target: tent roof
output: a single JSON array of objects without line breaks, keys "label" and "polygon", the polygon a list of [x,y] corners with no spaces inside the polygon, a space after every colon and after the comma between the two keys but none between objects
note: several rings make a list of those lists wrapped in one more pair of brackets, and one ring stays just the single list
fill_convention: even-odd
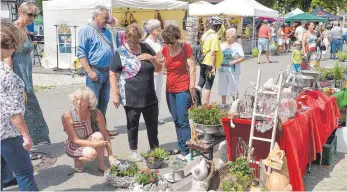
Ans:
[{"label": "tent roof", "polygon": [[311,14],[321,17],[328,18],[329,21],[340,20],[342,19],[342,17],[332,14],[328,12],[324,11],[324,9],[320,7],[316,8],[311,12]]},{"label": "tent roof", "polygon": [[188,9],[190,3],[181,1],[173,0],[111,0],[112,2],[112,7],[115,8],[128,8],[147,9],[164,10],[183,9]]},{"label": "tent roof", "polygon": [[300,21],[307,21],[322,22],[326,22],[329,20],[326,18],[320,17],[307,13],[300,13],[302,14],[298,14],[294,16],[290,17],[286,19],[285,18],[285,22]]},{"label": "tent roof", "polygon": [[67,9],[71,10],[78,9],[92,9],[98,5],[103,5],[109,8],[127,8],[148,9],[163,10],[184,9],[188,9],[189,3],[175,0],[72,0],[53,0],[49,1],[43,1],[43,7],[47,10],[54,10]]},{"label": "tent roof", "polygon": [[270,17],[277,17],[279,16],[279,12],[269,8],[259,3],[254,0],[241,0],[243,1],[237,0],[225,0],[215,5],[221,14],[231,15],[246,16]]},{"label": "tent roof", "polygon": [[217,9],[214,7],[216,6],[205,1],[199,1],[194,3],[189,4],[189,16],[204,16],[215,15],[219,15],[219,13]]},{"label": "tent roof", "polygon": [[304,13],[304,11],[300,10],[302,9],[297,8],[292,11],[284,15],[283,14],[283,18],[288,18],[294,16],[298,14]]}]

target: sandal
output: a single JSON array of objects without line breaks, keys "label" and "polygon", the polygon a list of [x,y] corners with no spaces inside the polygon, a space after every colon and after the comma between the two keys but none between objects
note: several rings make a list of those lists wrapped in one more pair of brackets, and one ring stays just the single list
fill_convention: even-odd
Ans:
[{"label": "sandal", "polygon": [[111,136],[115,136],[119,134],[118,131],[111,131],[107,130],[107,131],[110,137]]},{"label": "sandal", "polygon": [[175,155],[180,154],[181,151],[178,149],[172,149],[174,150],[169,150],[169,155]]},{"label": "sandal", "polygon": [[83,173],[84,171],[83,167],[79,168],[75,168],[77,167],[74,168],[76,173]]}]

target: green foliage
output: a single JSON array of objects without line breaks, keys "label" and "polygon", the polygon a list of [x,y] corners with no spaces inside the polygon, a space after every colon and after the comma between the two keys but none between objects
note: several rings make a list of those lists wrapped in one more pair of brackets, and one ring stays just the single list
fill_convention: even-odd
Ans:
[{"label": "green foliage", "polygon": [[232,176],[232,180],[224,180],[222,183],[222,187],[223,191],[245,191],[247,187],[247,185],[251,182],[253,174],[253,169],[250,167],[249,162],[246,157],[238,157],[235,162],[231,162],[228,164],[230,167],[230,173]]},{"label": "green foliage", "polygon": [[169,153],[165,150],[167,149],[161,148],[155,148],[157,149],[150,151],[152,152],[141,153],[142,156],[147,160],[151,160],[155,162],[160,161],[162,161],[166,159],[167,157],[168,159]]},{"label": "green foliage", "polygon": [[120,170],[118,166],[114,165],[113,164],[110,168],[110,174],[114,176],[121,177],[134,177],[137,173],[139,169],[138,168],[136,163],[132,162],[129,162],[130,166],[126,169],[122,171],[123,170]]},{"label": "green foliage", "polygon": [[343,61],[347,61],[347,50],[345,51],[338,51],[336,55],[339,59],[339,60]]},{"label": "green foliage", "polygon": [[336,62],[333,68],[332,67],[332,72],[334,76],[335,81],[336,80],[339,80],[343,79],[344,73],[344,69],[341,65],[340,63]]},{"label": "green foliage", "polygon": [[259,52],[259,51],[256,47],[252,49],[252,57],[257,57]]},{"label": "green foliage", "polygon": [[220,109],[220,106],[216,104],[211,104],[213,105],[204,105],[197,107],[193,107],[190,109],[189,110],[189,119],[192,119],[195,123],[199,124],[208,125],[220,125],[221,123],[221,118],[227,116],[228,114],[229,113],[225,110]]},{"label": "green foliage", "polygon": [[143,185],[147,185],[151,183],[157,183],[159,180],[159,171],[157,170],[152,171],[152,170],[148,168],[149,169],[142,169],[135,177],[135,181],[140,184]]},{"label": "green foliage", "polygon": [[183,169],[187,164],[185,161],[172,159],[171,161],[170,159],[169,167],[175,171]]}]

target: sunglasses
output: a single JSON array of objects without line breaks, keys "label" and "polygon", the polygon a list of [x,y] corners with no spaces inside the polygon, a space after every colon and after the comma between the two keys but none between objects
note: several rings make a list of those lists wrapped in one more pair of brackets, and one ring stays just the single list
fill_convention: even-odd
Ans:
[{"label": "sunglasses", "polygon": [[32,18],[36,18],[38,15],[37,14],[27,13],[26,13],[28,16]]}]

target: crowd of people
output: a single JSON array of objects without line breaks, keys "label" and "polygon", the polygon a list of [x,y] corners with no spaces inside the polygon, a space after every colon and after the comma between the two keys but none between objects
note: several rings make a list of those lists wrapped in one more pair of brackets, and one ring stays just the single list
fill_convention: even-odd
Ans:
[{"label": "crowd of people", "polygon": [[[271,62],[269,58],[275,52],[280,54],[292,51],[292,61],[293,59],[292,71],[297,72],[301,70],[301,63],[306,61],[308,70],[318,65],[320,59],[324,60],[330,58],[334,60],[337,59],[336,55],[338,51],[343,51],[343,43],[347,42],[347,26],[341,27],[339,23],[327,24],[318,24],[314,22],[309,22],[303,21],[299,23],[293,23],[291,28],[288,23],[281,24],[277,30],[276,23],[268,24],[268,21],[265,20],[258,31],[258,63],[259,65],[262,52],[265,51],[267,63]],[[317,51],[318,47],[320,51]]]},{"label": "crowd of people", "polygon": [[[237,33],[235,28],[230,28],[225,31],[226,42],[222,43],[219,34],[223,24],[222,18],[216,17],[210,18],[210,29],[203,35],[198,49],[192,48],[188,42],[182,42],[182,32],[180,28],[174,25],[169,25],[163,28],[159,20],[153,19],[146,22],[145,30],[148,34],[143,38],[142,28],[135,23],[128,25],[125,31],[125,44],[116,49],[112,32],[107,28],[115,24],[116,20],[109,14],[109,10],[104,6],[99,5],[95,7],[92,13],[92,22],[79,31],[77,55],[86,73],[85,87],[79,88],[68,96],[73,108],[67,109],[61,118],[63,127],[67,137],[64,146],[67,155],[73,159],[75,172],[83,172],[83,162],[98,160],[98,167],[101,172],[107,170],[104,160],[105,150],[110,163],[117,160],[113,154],[110,136],[118,135],[116,131],[107,130],[107,121],[105,117],[110,97],[116,109],[122,104],[127,120],[127,131],[130,155],[129,159],[135,161],[142,161],[142,157],[138,152],[138,141],[139,121],[142,113],[147,128],[148,142],[151,151],[159,146],[158,124],[163,122],[159,117],[159,106],[162,102],[161,93],[163,83],[163,69],[166,68],[166,102],[175,126],[177,137],[177,149],[170,149],[170,154],[176,154],[178,159],[185,161],[189,152],[186,142],[191,139],[191,132],[188,116],[188,110],[192,105],[205,104],[209,103],[211,91],[216,74],[219,74],[219,94],[222,99],[222,108],[227,107],[227,96],[231,95],[236,100],[241,71],[240,65],[244,60],[244,53],[242,47],[237,41]],[[19,6],[19,19],[13,23],[2,23],[1,32],[1,63],[0,67],[1,79],[0,93],[1,111],[1,174],[2,188],[18,182],[19,191],[34,191],[38,190],[33,174],[30,151],[33,145],[42,144],[50,144],[48,128],[33,89],[31,52],[33,48],[33,44],[25,28],[33,22],[39,12],[38,8],[34,3],[26,2]],[[199,80],[196,79],[196,65],[198,61],[200,68]],[[198,50],[199,60],[194,50]]]}]

